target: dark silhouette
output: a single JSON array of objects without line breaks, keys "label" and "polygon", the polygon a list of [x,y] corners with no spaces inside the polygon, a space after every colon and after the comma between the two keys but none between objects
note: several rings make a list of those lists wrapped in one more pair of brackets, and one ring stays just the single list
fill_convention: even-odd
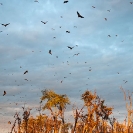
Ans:
[{"label": "dark silhouette", "polygon": [[28,73],[28,71],[27,69],[24,73],[24,74]]},{"label": "dark silhouette", "polygon": [[66,46],[70,49],[73,49],[75,47]]},{"label": "dark silhouette", "polygon": [[6,95],[6,91],[5,90],[3,96]]},{"label": "dark silhouette", "polygon": [[78,17],[83,18],[84,18],[83,15],[82,17],[78,11],[77,12]]},{"label": "dark silhouette", "polygon": [[77,55],[77,56],[81,53],[76,53],[78,54],[74,54],[73,56]]},{"label": "dark silhouette", "polygon": [[33,1],[36,2],[40,3],[38,1],[38,0]]},{"label": "dark silhouette", "polygon": [[66,31],[66,33],[70,33],[70,31]]},{"label": "dark silhouette", "polygon": [[40,21],[44,24],[45,24],[49,21],[43,22],[45,21]]},{"label": "dark silhouette", "polygon": [[64,1],[64,3],[68,3],[68,1]]},{"label": "dark silhouette", "polygon": [[53,55],[52,54],[52,51],[50,50],[49,49],[49,54]]},{"label": "dark silhouette", "polygon": [[7,26],[11,23],[6,23],[8,24],[1,24],[1,25],[6,27]]}]

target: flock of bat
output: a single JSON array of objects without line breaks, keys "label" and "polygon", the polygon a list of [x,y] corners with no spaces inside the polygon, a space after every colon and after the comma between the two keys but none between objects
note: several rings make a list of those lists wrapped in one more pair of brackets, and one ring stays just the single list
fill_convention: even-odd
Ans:
[{"label": "flock of bat", "polygon": [[[0,23],[2,26],[6,27],[11,23],[5,23],[7,24],[1,23]],[[77,14],[79,18],[85,18],[80,14],[77,10]],[[75,47],[66,46],[71,50]],[[40,21],[44,24],[47,24],[48,21],[44,22],[45,21]],[[52,54],[52,51],[50,50],[49,49],[49,54],[53,55]],[[6,95],[6,91],[4,91],[3,96]],[[81,53],[76,53],[78,54],[74,54],[73,56],[78,55]],[[65,1],[62,3],[67,3],[70,1]],[[24,73],[24,74],[28,73],[27,69]],[[40,3],[38,2],[40,1],[36,0],[33,2],[37,2]],[[70,31],[66,31],[66,33],[70,33]],[[92,8],[97,8],[94,6],[92,6]],[[111,10],[106,10],[109,12],[112,10],[110,9]],[[107,20],[107,18],[103,18],[105,19],[106,22]],[[130,2],[130,4],[133,4],[133,2]],[[0,3],[0,5],[3,5],[3,3]],[[108,37],[111,37],[111,35],[108,35]],[[77,26],[73,26],[76,28],[77,28]],[[52,30],[54,30],[53,27]],[[124,41],[123,39],[122,43]],[[91,71],[91,70],[92,69],[88,70]],[[26,79],[25,79],[25,80],[29,81]],[[57,37],[52,37],[55,38]],[[125,83],[127,82],[126,80]],[[0,32],[2,32],[1,30]],[[61,17],[62,19],[62,16]],[[60,26],[60,28],[61,28],[61,27]],[[117,35],[116,36],[117,38]],[[76,46],[77,46],[77,45],[76,44]],[[57,58],[58,58],[58,57],[57,56]],[[118,74],[119,74],[119,73],[118,72]],[[62,84],[62,81],[61,82]]]},{"label": "flock of bat", "polygon": [[[11,24],[9,23],[5,23],[7,24],[0,23],[2,26],[7,27],[9,25]],[[80,18],[85,18],[80,14],[77,10],[77,16]],[[73,46],[74,47],[69,46],[66,46],[71,50],[75,47]],[[40,21],[44,24],[47,24],[48,22],[49,21],[43,22],[45,21]],[[50,49],[48,53],[52,55],[52,50]],[[3,96],[7,95],[6,94],[6,91],[4,89]],[[27,74],[28,72],[28,70],[27,70],[22,74]],[[80,54],[81,53],[77,53],[73,55],[73,56],[77,55],[76,56]],[[65,1],[62,3],[67,3],[70,1]],[[128,81],[124,80],[123,80],[126,84]],[[40,3],[38,2],[40,1],[36,0],[33,2],[37,2]],[[66,33],[70,33],[70,31],[66,31]],[[90,66],[89,72],[90,71],[92,70]],[[94,6],[92,6],[92,8],[97,8]],[[107,18],[103,18],[105,19],[106,22],[107,20]],[[10,120],[8,123],[9,124],[11,124]],[[133,4],[133,2],[130,2],[130,4]],[[108,35],[108,37],[111,37],[111,35]],[[64,80],[61,80],[61,84],[63,81]],[[112,10],[107,10],[109,12]],[[76,28],[77,28],[77,26],[73,26]],[[28,79],[24,79],[27,81],[28,81]],[[0,5],[3,5],[1,2]],[[52,30],[54,30],[53,27]],[[116,37],[118,36],[116,35],[115,35]],[[56,56],[57,58],[59,57],[57,56]],[[118,72],[117,72],[118,74],[120,73]],[[55,38],[57,37],[52,37]],[[2,32],[1,30],[0,32]],[[77,44],[76,46],[78,46]],[[33,50],[32,52],[34,52]],[[66,78],[65,76],[64,78]],[[62,16],[61,17],[62,19]],[[61,28],[61,27],[60,26],[60,28]],[[85,63],[86,63],[86,62],[85,61]],[[21,66],[20,67],[21,69]],[[71,73],[70,72],[70,74],[71,74]]]},{"label": "flock of bat", "polygon": [[[7,24],[0,23],[2,26],[6,27],[11,23],[5,23]],[[78,11],[77,12],[78,17],[83,18],[84,18]],[[68,48],[72,50],[74,47],[67,46]],[[43,22],[45,21],[40,21],[44,24],[45,24],[49,21]],[[49,54],[53,55],[52,54],[52,51],[50,50],[49,49]],[[6,91],[4,91],[3,96],[7,95],[6,94]],[[81,53],[77,53],[77,54],[72,55],[74,56],[75,55],[79,55]],[[28,73],[27,69],[24,73],[24,74]],[[36,2],[40,3],[38,1],[38,0],[33,1]],[[64,3],[68,3],[68,1],[64,1]],[[70,31],[66,31],[66,33],[70,33]],[[73,27],[78,28],[76,26]],[[1,2],[0,4],[3,5]],[[25,80],[29,81],[26,79],[25,79]],[[55,38],[57,37],[52,37]],[[61,17],[62,17],[62,16],[61,15]],[[61,27],[60,26],[60,28],[61,28]],[[53,28],[53,30],[54,30],[54,29]],[[2,31],[1,30],[1,32],[2,32]],[[62,84],[62,81],[61,82]]]},{"label": "flock of bat", "polygon": [[[68,3],[70,1],[65,1],[62,3]],[[38,2],[40,1],[36,0],[33,2],[37,2],[40,3]],[[130,2],[130,4],[133,4],[133,2]],[[95,8],[95,6],[91,6],[94,8]],[[0,3],[1,5],[3,4],[1,3]]]}]

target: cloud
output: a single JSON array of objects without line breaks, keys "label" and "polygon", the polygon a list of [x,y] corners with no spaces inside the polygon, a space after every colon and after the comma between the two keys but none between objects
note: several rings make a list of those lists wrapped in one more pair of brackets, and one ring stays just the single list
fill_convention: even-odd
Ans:
[{"label": "cloud", "polygon": [[[10,3],[2,0],[3,6],[0,6],[0,9],[2,21],[0,23],[11,23],[6,27],[0,25],[0,38],[0,70],[1,74],[0,79],[1,100],[0,105],[0,113],[2,113],[2,122],[0,119],[1,127],[7,125],[8,118],[13,121],[12,117],[16,110],[22,112],[22,107],[26,101],[28,107],[33,107],[33,115],[37,115],[36,109],[38,106],[42,95],[41,90],[46,89],[51,89],[60,94],[67,94],[71,100],[71,104],[66,111],[66,118],[72,114],[72,105],[76,100],[76,104],[80,103],[79,107],[80,109],[83,103],[80,99],[81,94],[87,89],[92,91],[96,90],[98,95],[100,95],[106,101],[108,105],[115,107],[114,111],[114,115],[121,121],[126,117],[122,114],[117,114],[118,110],[124,114],[126,111],[124,101],[122,104],[123,97],[120,90],[120,86],[124,87],[126,91],[132,91],[133,66],[132,56],[133,47],[132,22],[132,6],[129,1],[116,0],[108,1],[107,0],[101,1],[70,1],[66,4],[63,4],[63,1],[53,1],[49,0],[43,1],[40,0],[39,3],[28,1],[22,1],[18,2],[14,0]],[[79,11],[84,17],[84,19],[78,18],[76,11]],[[8,95],[2,96],[5,89]],[[42,21],[48,21],[46,25],[40,22]],[[27,74],[23,74],[25,70],[29,70]],[[67,46],[75,47],[71,50]],[[51,49],[52,55],[47,52]],[[77,53],[81,53],[77,56],[72,56]],[[68,29],[70,33],[65,33]],[[96,6],[95,10],[92,6]],[[107,21],[103,20],[107,17]],[[4,116],[2,112],[6,113]],[[110,9],[110,12],[106,11]],[[77,28],[73,27],[77,25]],[[15,105],[17,101],[18,105]],[[3,120],[5,124],[2,124]]]}]

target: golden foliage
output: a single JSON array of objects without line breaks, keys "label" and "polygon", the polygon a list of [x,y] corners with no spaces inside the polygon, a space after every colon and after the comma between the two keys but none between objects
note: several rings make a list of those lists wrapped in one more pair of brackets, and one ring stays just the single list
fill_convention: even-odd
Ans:
[{"label": "golden foliage", "polygon": [[[13,131],[18,133],[65,133],[69,133],[69,130],[71,130],[71,133],[130,133],[128,132],[133,133],[133,125],[130,118],[130,125],[129,122],[129,118],[133,115],[133,111],[131,109],[131,96],[130,94],[129,100],[130,104],[128,104],[128,109],[127,107],[128,115],[128,120],[126,124],[126,122],[121,124],[115,118],[110,117],[111,113],[112,115],[113,108],[106,105],[105,106],[105,101],[100,98],[96,93],[96,92],[92,93],[92,92],[87,90],[83,93],[81,97],[84,102],[84,103],[83,107],[79,110],[80,109],[75,109],[74,112],[74,116],[75,122],[73,126],[73,124],[68,122],[68,123],[64,121],[64,111],[66,107],[67,104],[70,104],[69,98],[65,95],[61,95],[57,94],[53,91],[49,90],[44,90],[43,93],[42,91],[43,95],[40,99],[46,101],[43,107],[43,110],[47,109],[51,111],[51,115],[49,116],[45,114],[41,114],[39,110],[39,115],[35,117],[31,116],[30,115],[30,110],[24,110],[23,108],[23,119],[21,124],[21,119],[17,112],[14,117],[15,121],[12,127],[11,132],[12,133]],[[16,130],[16,123],[18,120],[18,129],[17,127],[18,132]],[[53,109],[54,106],[57,109],[56,112]],[[83,110],[88,110],[85,114]],[[11,124],[10,121],[7,123]],[[123,89],[124,93],[125,95],[125,91]]]}]

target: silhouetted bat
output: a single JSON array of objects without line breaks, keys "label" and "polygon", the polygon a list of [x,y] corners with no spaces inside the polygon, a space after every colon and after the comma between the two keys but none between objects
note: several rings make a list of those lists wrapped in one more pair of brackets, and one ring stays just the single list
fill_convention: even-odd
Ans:
[{"label": "silhouetted bat", "polygon": [[5,26],[5,27],[9,25],[11,23],[6,23],[8,24],[0,24],[4,26]]},{"label": "silhouetted bat", "polygon": [[66,33],[70,33],[70,31],[66,31]]},{"label": "silhouetted bat", "polygon": [[6,91],[5,90],[3,96],[6,95]]},{"label": "silhouetted bat", "polygon": [[81,53],[77,53],[77,54],[72,55],[74,56],[75,55],[79,55]]},{"label": "silhouetted bat", "polygon": [[28,73],[27,69],[24,73],[24,74]]},{"label": "silhouetted bat", "polygon": [[64,1],[64,3],[68,3],[68,1]]},{"label": "silhouetted bat", "polygon": [[36,2],[40,3],[38,1],[38,0],[33,1]]},{"label": "silhouetted bat", "polygon": [[66,46],[70,49],[73,49],[75,47]]},{"label": "silhouetted bat", "polygon": [[44,24],[45,24],[49,21],[43,22],[45,21],[40,21]]},{"label": "silhouetted bat", "polygon": [[49,49],[49,54],[53,55],[52,54],[51,49],[50,51]]},{"label": "silhouetted bat", "polygon": [[78,17],[83,18],[84,18],[83,15],[82,17],[78,11],[77,12]]}]

